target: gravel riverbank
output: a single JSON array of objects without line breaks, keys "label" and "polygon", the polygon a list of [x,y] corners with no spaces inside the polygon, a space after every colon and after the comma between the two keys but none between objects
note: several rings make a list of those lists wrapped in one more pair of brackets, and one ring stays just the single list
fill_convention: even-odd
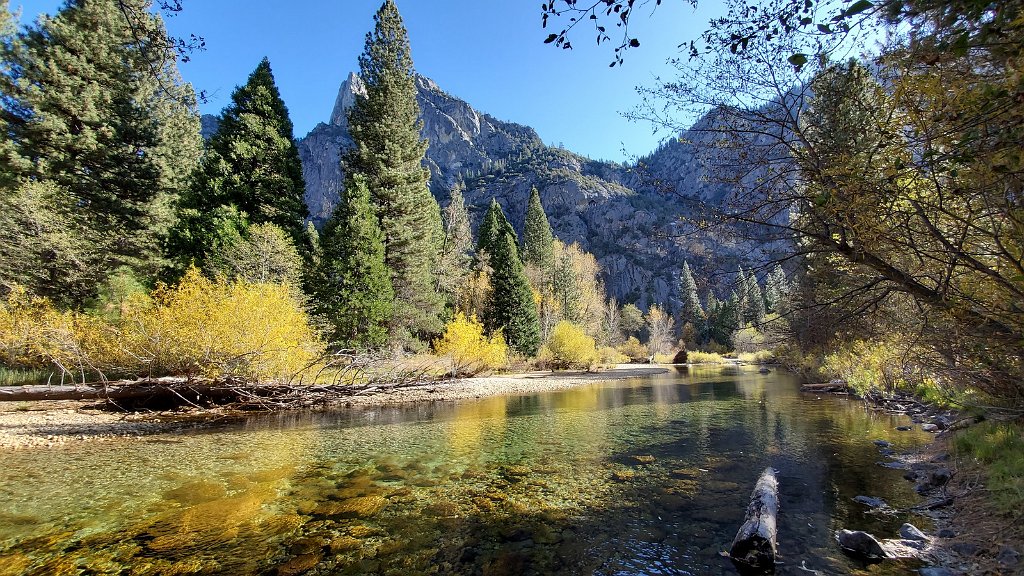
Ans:
[{"label": "gravel riverbank", "polygon": [[[229,414],[217,409],[167,413],[146,412],[124,413],[105,410],[94,401],[38,401],[34,402],[0,402],[0,450],[61,446],[68,443],[136,437],[199,426],[219,420]],[[600,372],[536,372],[523,374],[442,381],[388,390],[368,390],[343,400],[343,406],[361,407],[435,401],[448,401],[505,395],[520,395],[579,387],[602,381],[643,376],[667,372],[669,368],[656,366],[620,365],[613,369]]]}]

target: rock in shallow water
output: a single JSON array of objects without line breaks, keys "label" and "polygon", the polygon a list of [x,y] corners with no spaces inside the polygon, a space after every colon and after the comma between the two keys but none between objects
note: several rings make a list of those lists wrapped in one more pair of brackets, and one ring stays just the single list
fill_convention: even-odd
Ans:
[{"label": "rock in shallow water", "polygon": [[856,502],[863,504],[872,508],[885,508],[889,506],[883,499],[860,495],[852,499]]},{"label": "rock in shallow water", "polygon": [[871,558],[885,558],[886,554],[881,545],[875,537],[863,531],[853,531],[844,529],[836,532],[835,537],[844,552],[855,556]]},{"label": "rock in shallow water", "polygon": [[954,576],[953,572],[947,568],[943,567],[928,567],[922,568],[919,571],[920,576]]}]

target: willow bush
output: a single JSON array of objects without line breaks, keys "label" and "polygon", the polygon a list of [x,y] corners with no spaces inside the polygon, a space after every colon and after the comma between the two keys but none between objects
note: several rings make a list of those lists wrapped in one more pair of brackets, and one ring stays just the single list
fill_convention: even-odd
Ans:
[{"label": "willow bush", "polygon": [[468,318],[460,312],[447,324],[444,334],[433,343],[436,353],[449,358],[451,362],[451,372],[453,376],[464,375],[472,376],[485,371],[498,369],[507,366],[509,359],[509,350],[501,331],[497,331],[489,339],[485,334],[483,325],[473,314]]},{"label": "willow bush", "polygon": [[104,380],[110,378],[172,375],[217,377],[230,376],[254,380],[282,380],[302,370],[321,356],[324,348],[290,285],[207,279],[192,267],[177,285],[161,285],[150,295],[138,294],[122,305],[117,321],[77,311],[61,311],[45,298],[32,297],[20,289],[13,290],[0,306],[0,363],[13,369],[57,369],[74,380]]}]

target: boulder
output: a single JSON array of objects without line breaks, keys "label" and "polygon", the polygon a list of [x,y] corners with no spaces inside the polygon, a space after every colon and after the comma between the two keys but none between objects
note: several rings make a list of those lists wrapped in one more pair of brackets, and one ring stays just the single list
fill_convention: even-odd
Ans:
[{"label": "boulder", "polygon": [[905,523],[900,527],[899,531],[900,537],[907,540],[922,541],[928,541],[929,537],[913,525],[909,523]]},{"label": "boulder", "polygon": [[863,558],[878,559],[887,557],[886,553],[878,540],[872,535],[862,531],[853,531],[844,529],[836,531],[835,536],[837,541],[844,552],[850,555]]},{"label": "boulder", "polygon": [[996,556],[996,561],[1001,565],[1008,568],[1016,567],[1020,562],[1020,554],[1015,550],[1008,546],[1004,546]]}]

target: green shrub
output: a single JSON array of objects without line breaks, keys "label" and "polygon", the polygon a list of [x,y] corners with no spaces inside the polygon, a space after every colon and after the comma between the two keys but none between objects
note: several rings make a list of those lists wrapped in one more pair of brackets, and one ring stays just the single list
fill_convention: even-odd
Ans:
[{"label": "green shrub", "polygon": [[872,390],[894,391],[901,388],[915,388],[923,380],[912,360],[918,356],[909,352],[906,345],[893,338],[882,341],[856,341],[848,344],[845,348],[826,356],[822,370],[829,378],[839,378],[846,381],[850,388],[859,394],[863,394]]},{"label": "green shrub", "polygon": [[953,444],[959,455],[973,457],[984,466],[988,474],[987,488],[993,502],[1001,512],[1019,518],[1024,512],[1024,432],[1020,424],[991,422],[984,422],[958,433]]}]

